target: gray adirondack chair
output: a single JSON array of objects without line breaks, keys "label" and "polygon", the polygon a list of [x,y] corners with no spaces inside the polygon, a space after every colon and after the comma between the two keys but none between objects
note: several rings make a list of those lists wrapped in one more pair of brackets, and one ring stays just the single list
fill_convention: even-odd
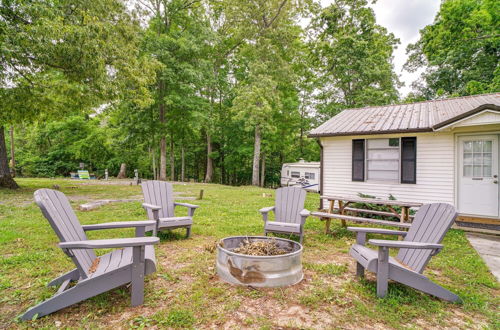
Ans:
[{"label": "gray adirondack chair", "polygon": [[[443,247],[440,243],[455,220],[457,216],[455,208],[447,203],[435,203],[422,206],[418,211],[408,232],[375,228],[349,227],[347,229],[357,233],[357,243],[350,248],[350,255],[357,260],[357,276],[363,277],[365,269],[377,273],[377,296],[385,297],[388,287],[388,280],[390,279],[442,299],[454,302],[461,300],[458,296],[435,283],[422,274],[432,256],[440,252]],[[367,242],[378,247],[378,252],[365,246],[367,233],[398,235],[404,236],[404,240],[399,241],[391,240],[371,239]],[[395,258],[389,256],[389,248],[399,248],[399,253]]]},{"label": "gray adirondack chair", "polygon": [[[158,231],[165,230],[170,230],[178,228],[186,228],[186,237],[190,238],[191,229],[194,213],[199,206],[187,203],[174,202],[173,187],[171,183],[163,181],[152,180],[141,183],[145,203],[142,204],[146,211],[149,219],[155,221],[155,225],[146,227],[146,231],[153,231],[153,235],[157,236]],[[183,206],[188,208],[188,216],[176,217],[174,211],[176,206]]]},{"label": "gray adirondack chair", "polygon": [[[275,206],[263,208],[258,211],[263,215],[264,224],[264,233],[267,237],[268,232],[281,233],[286,233],[295,234],[300,236],[300,242],[302,245],[304,232],[304,225],[307,218],[310,214],[309,210],[304,209],[304,205],[306,196],[306,191],[299,187],[284,187],[276,190]],[[274,210],[275,216],[275,221],[268,221],[268,213]]]},{"label": "gray adirondack chair", "polygon": [[[24,320],[30,320],[35,316],[40,317],[126,284],[131,283],[131,306],[141,305],[144,300],[144,276],[154,272],[156,268],[155,252],[153,245],[159,242],[158,237],[144,237],[145,227],[154,224],[154,221],[143,221],[115,222],[81,226],[68,200],[62,192],[48,189],[40,189],[35,192],[34,197],[37,204],[60,240],[59,246],[72,260],[77,267],[50,282],[48,286],[59,286],[57,293],[47,300],[29,309],[20,318]],[[108,229],[114,228],[136,228],[136,238],[88,240],[85,231]],[[105,248],[124,248],[114,250],[97,258],[94,249],[103,249]],[[69,287],[71,282],[77,282],[74,286]]]}]

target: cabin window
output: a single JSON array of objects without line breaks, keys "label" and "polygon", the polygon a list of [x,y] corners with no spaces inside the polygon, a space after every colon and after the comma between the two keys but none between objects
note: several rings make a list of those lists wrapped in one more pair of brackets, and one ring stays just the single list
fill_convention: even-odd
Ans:
[{"label": "cabin window", "polygon": [[375,180],[397,182],[399,179],[399,160],[400,156],[399,143],[394,143],[394,139],[367,139],[366,158],[367,180]]},{"label": "cabin window", "polygon": [[416,184],[416,137],[402,137],[401,140],[401,183],[405,183]]},{"label": "cabin window", "polygon": [[353,140],[352,151],[352,181],[365,181],[365,139],[360,139],[358,140]]},{"label": "cabin window", "polygon": [[309,179],[314,180],[315,178],[315,173],[305,172],[305,176],[304,174],[305,179]]},{"label": "cabin window", "polygon": [[377,181],[409,183],[416,183],[416,137],[406,137],[402,138],[353,140],[352,167],[352,181],[363,181],[368,180]]},{"label": "cabin window", "polygon": [[291,177],[294,178],[299,178],[300,176],[300,172],[292,171],[291,173]]}]

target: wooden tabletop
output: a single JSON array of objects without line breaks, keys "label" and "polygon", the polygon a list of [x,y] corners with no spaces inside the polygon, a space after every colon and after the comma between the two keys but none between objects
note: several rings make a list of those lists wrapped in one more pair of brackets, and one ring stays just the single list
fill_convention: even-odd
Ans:
[{"label": "wooden tabletop", "polygon": [[319,198],[329,200],[339,200],[348,202],[359,203],[368,203],[380,205],[400,206],[403,207],[420,207],[423,205],[422,203],[410,202],[395,200],[376,199],[356,197],[350,196],[328,195],[323,195]]}]

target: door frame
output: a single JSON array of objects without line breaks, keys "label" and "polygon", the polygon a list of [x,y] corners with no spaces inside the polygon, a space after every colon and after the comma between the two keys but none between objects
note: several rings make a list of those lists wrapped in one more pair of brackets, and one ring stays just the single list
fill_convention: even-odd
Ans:
[{"label": "door frame", "polygon": [[[465,136],[497,135],[498,137],[498,166],[499,173],[500,171],[500,131],[484,131],[480,132],[455,133],[454,144],[454,152],[455,156],[454,167],[454,182],[455,186],[454,191],[454,196],[455,208],[459,209],[458,202],[459,204],[459,177],[460,173],[459,162],[460,153],[459,142],[459,138]],[[499,217],[492,216],[478,215],[459,213],[459,215],[463,215],[467,216],[476,217],[496,219],[500,219],[500,200],[498,204],[498,211]],[[500,197],[500,184],[498,184],[499,195]],[[500,172],[498,176],[500,177]]]}]

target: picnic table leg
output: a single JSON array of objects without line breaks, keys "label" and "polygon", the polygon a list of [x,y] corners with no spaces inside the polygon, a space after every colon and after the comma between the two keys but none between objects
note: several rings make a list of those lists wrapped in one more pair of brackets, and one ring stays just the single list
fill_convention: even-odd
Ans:
[{"label": "picnic table leg", "polygon": [[[344,209],[346,205],[344,205],[343,201],[340,200],[338,201],[339,205],[339,213],[340,215],[344,215]],[[343,218],[341,221],[342,225],[342,227],[346,227],[346,222]]]},{"label": "picnic table leg", "polygon": [[[325,224],[325,234],[329,234],[330,233],[330,229],[331,219],[329,218],[327,218]],[[332,214],[334,210],[334,206],[335,200],[330,200],[329,208],[328,213]]]},{"label": "picnic table leg", "polygon": [[406,207],[404,206],[402,206],[401,209],[400,221],[401,223],[405,223],[407,222],[406,213]]}]

